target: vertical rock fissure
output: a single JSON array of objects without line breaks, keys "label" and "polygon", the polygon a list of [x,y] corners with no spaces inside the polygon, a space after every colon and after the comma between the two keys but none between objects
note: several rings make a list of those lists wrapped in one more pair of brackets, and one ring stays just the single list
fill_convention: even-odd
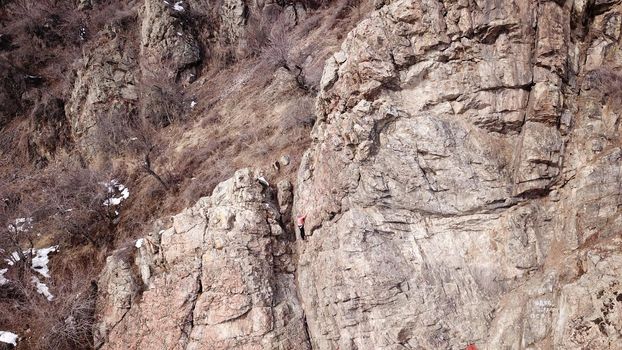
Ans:
[{"label": "vertical rock fissure", "polygon": [[[184,322],[181,327],[182,332],[182,336],[186,338],[182,340],[184,343],[183,348],[186,349],[190,343],[192,331],[194,327],[195,311],[196,306],[197,302],[203,291],[202,281],[203,261],[203,256],[201,255],[196,283],[197,283],[197,288],[196,292],[191,301],[192,305],[187,315],[187,318]],[[205,230],[207,232],[207,224]]]}]

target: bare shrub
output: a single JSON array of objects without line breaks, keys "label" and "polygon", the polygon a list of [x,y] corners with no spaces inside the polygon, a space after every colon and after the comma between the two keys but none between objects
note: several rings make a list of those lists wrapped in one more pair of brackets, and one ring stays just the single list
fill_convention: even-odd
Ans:
[{"label": "bare shrub", "polygon": [[0,62],[0,129],[9,122],[11,121],[21,107],[20,98],[21,92],[23,91],[23,87],[20,83],[19,75],[16,68],[11,66],[5,62]]},{"label": "bare shrub", "polygon": [[231,162],[225,159],[215,159],[204,162],[211,167],[209,172],[201,172],[192,177],[186,187],[181,196],[184,201],[183,205],[186,207],[195,203],[199,198],[211,195],[212,192],[217,185],[231,176],[234,172],[236,170]]},{"label": "bare shrub", "polygon": [[289,36],[289,29],[285,20],[282,16],[274,25],[270,31],[268,38],[268,44],[264,52],[264,57],[268,62],[277,67],[283,67],[289,71],[294,67],[290,67],[289,56],[292,46],[292,42]]},{"label": "bare shrub", "polygon": [[127,149],[133,138],[137,137],[137,130],[139,123],[137,112],[127,105],[114,105],[107,113],[103,113],[98,116],[97,124],[93,131],[93,141],[97,149],[106,154],[118,155]]},{"label": "bare shrub", "polygon": [[603,97],[608,104],[612,104],[613,107],[618,108],[622,106],[622,75],[620,72],[607,68],[600,68],[595,70],[590,71],[586,76],[589,87],[600,91],[603,95]]},{"label": "bare shrub", "polygon": [[285,130],[289,130],[297,128],[305,128],[312,127],[315,122],[314,105],[314,100],[309,97],[303,97],[290,103],[282,115],[281,120],[281,127]]},{"label": "bare shrub", "polygon": [[93,342],[92,333],[94,322],[95,303],[97,290],[97,287],[94,281],[95,275],[91,270],[88,274],[80,270],[78,273],[73,272],[71,275],[62,275],[65,280],[60,283],[55,283],[56,288],[54,289],[57,299],[53,306],[55,315],[46,322],[47,333],[45,337],[45,349],[88,349],[93,347]]},{"label": "bare shrub", "polygon": [[13,180],[13,184],[3,186],[0,190],[0,246],[3,250],[0,253],[11,254],[15,253],[19,261],[13,261],[15,267],[19,272],[21,276],[30,265],[30,253],[34,247],[34,242],[36,238],[36,234],[33,226],[48,215],[48,207],[40,202],[41,198],[45,196],[34,190],[33,185],[28,182],[37,181],[36,177],[30,177],[18,182]]},{"label": "bare shrub", "polygon": [[134,141],[132,145],[137,154],[141,160],[141,169],[160,183],[166,191],[170,189],[170,175],[169,179],[165,179],[156,169],[154,161],[161,153],[161,141],[157,132],[154,126],[144,120],[143,120],[137,125],[136,132],[136,137],[133,138]]},{"label": "bare shrub", "polygon": [[254,16],[249,18],[246,27],[244,34],[244,41],[245,47],[243,48],[245,52],[245,57],[252,57],[259,56],[264,49],[269,43],[269,29],[256,17]]},{"label": "bare shrub", "polygon": [[111,195],[104,184],[113,177],[87,168],[73,167],[61,172],[58,176],[56,186],[48,190],[51,194],[49,201],[53,204],[55,212],[50,218],[56,229],[66,234],[69,243],[73,245],[79,244],[81,240],[85,240],[95,246],[100,247],[111,242],[113,238],[111,234],[115,224],[115,219],[118,215],[117,210],[114,206],[105,206],[104,203]]},{"label": "bare shrub", "polygon": [[182,106],[183,98],[183,93],[174,85],[162,78],[151,77],[153,78],[143,78],[140,84],[141,98],[141,115],[143,120],[148,120],[154,125],[158,127],[165,127],[176,121],[180,120],[183,115],[183,110]]},{"label": "bare shrub", "polygon": [[29,269],[23,275],[12,273],[8,282],[0,287],[0,307],[4,312],[0,313],[0,323],[4,327],[16,328],[27,324],[31,337],[27,333],[20,343],[25,348],[58,350],[81,349],[87,349],[92,348],[92,332],[94,321],[96,286],[94,282],[95,274],[93,269],[84,269],[72,266],[72,273],[63,275],[52,271],[52,279],[42,279],[54,296],[53,300],[49,300],[38,292],[32,280],[33,276],[39,279],[33,270]]},{"label": "bare shrub", "polygon": [[[26,348],[45,349],[66,349],[89,348],[93,315],[93,295],[84,292],[86,287],[90,286],[90,280],[95,274],[94,269],[88,268],[84,269],[79,266],[92,266],[97,261],[89,251],[84,251],[89,260],[76,265],[71,258],[59,259],[52,258],[48,264],[53,278],[44,278],[32,268],[33,249],[43,233],[47,235],[58,231],[54,224],[63,208],[52,200],[58,193],[74,190],[75,182],[63,189],[58,189],[57,178],[64,177],[56,173],[54,177],[44,173],[35,176],[19,177],[5,173],[0,180],[7,185],[0,187],[0,257],[3,264],[5,258],[16,253],[19,259],[14,259],[5,276],[9,281],[0,287],[0,324],[5,328],[19,329],[25,325],[30,328],[32,337],[27,336],[19,343]],[[53,295],[53,299],[49,300],[36,289],[35,280],[45,283]],[[75,202],[64,203],[72,195],[58,200],[60,203],[73,205]],[[55,266],[66,264],[66,269],[62,270]],[[78,178],[85,173],[75,173]]]},{"label": "bare shrub", "polygon": [[30,124],[31,135],[28,141],[30,153],[29,160],[45,164],[52,158],[59,148],[69,145],[70,141],[70,135],[69,122],[66,117],[63,100],[47,92],[43,92],[41,97],[37,99],[37,101],[31,113]]},{"label": "bare shrub", "polygon": [[331,14],[324,19],[324,27],[329,29],[333,29],[338,26],[341,22],[346,21],[357,21],[361,18],[363,14],[360,10],[361,0],[338,0],[335,4],[331,6]]},{"label": "bare shrub", "polygon": [[321,7],[325,7],[329,5],[334,1],[332,0],[300,0],[296,2],[298,2],[302,3],[305,7],[305,8],[316,9]]},{"label": "bare shrub", "polygon": [[208,115],[204,117],[201,121],[201,127],[204,128],[215,125],[219,124],[222,120],[222,116],[219,113],[215,112],[208,111]]}]

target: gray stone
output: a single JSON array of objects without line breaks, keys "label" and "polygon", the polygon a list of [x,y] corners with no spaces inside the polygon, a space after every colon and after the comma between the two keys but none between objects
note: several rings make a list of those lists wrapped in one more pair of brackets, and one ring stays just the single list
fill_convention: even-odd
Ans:
[{"label": "gray stone", "polygon": [[144,238],[144,243],[137,251],[135,260],[140,271],[149,271],[142,294],[139,298],[131,286],[138,284],[129,272],[129,265],[119,253],[109,258],[99,282],[100,294],[97,342],[105,349],[131,348],[136,349],[311,349],[304,325],[304,315],[296,294],[290,248],[279,240],[282,230],[277,220],[280,216],[264,188],[254,179],[258,176],[245,168],[215,188],[211,197],[202,198],[192,207],[173,217],[170,227]]}]

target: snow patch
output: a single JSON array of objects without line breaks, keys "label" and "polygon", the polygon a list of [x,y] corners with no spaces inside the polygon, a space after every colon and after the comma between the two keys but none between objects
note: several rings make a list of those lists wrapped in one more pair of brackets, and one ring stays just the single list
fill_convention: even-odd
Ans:
[{"label": "snow patch", "polygon": [[8,229],[10,233],[24,232],[28,231],[32,226],[33,218],[31,217],[27,217],[29,218],[20,218],[16,219],[13,223],[8,225]]},{"label": "snow patch", "polygon": [[192,100],[190,104],[190,108],[194,108],[197,104],[198,103],[194,100]]},{"label": "snow patch", "polygon": [[8,259],[5,259],[6,263],[10,266],[12,266],[17,262],[21,260],[20,258],[20,254],[17,252],[12,252]]},{"label": "snow patch", "polygon": [[183,1],[177,1],[173,6],[173,10],[174,10],[178,12],[183,12],[185,10],[183,6],[182,7]]},{"label": "snow patch", "polygon": [[110,197],[103,201],[103,206],[118,206],[122,202],[128,198],[130,194],[128,188],[122,184],[121,184],[116,180],[112,179],[109,183],[102,183],[106,188]]},{"label": "snow patch", "polygon": [[[59,247],[58,245],[53,246],[36,250],[36,255],[32,259],[32,269],[38,272],[46,278],[50,278],[48,265],[49,259],[48,255],[53,252],[57,252]],[[35,251],[33,248],[33,254]]]},{"label": "snow patch", "polygon": [[[137,248],[141,248],[144,242],[144,239],[141,238],[136,241],[135,246]],[[1,269],[0,271],[1,273]]]},{"label": "snow patch", "polygon": [[[29,252],[30,251],[23,251],[23,254],[29,254],[34,255],[31,262],[31,266],[33,270],[38,272],[45,277],[50,278],[48,265],[49,259],[48,254],[58,251],[59,247],[58,245],[40,249],[33,249]],[[13,266],[17,262],[21,260],[19,252],[13,252],[8,259],[4,259],[9,266]]]},{"label": "snow patch", "polygon": [[4,277],[4,275],[8,270],[8,268],[4,268],[6,269],[0,269],[0,286],[5,284],[9,282],[9,280]]},{"label": "snow patch", "polygon": [[17,334],[11,332],[5,331],[0,331],[0,342],[13,345],[13,346],[17,346],[18,336]]},{"label": "snow patch", "polygon": [[269,187],[270,187],[269,183],[268,182],[263,176],[260,176],[256,178],[257,181],[264,186]]},{"label": "snow patch", "polygon": [[38,293],[43,295],[46,297],[48,301],[52,301],[54,297],[50,292],[48,286],[40,281],[36,276],[33,276],[31,280],[31,281],[36,287]]}]

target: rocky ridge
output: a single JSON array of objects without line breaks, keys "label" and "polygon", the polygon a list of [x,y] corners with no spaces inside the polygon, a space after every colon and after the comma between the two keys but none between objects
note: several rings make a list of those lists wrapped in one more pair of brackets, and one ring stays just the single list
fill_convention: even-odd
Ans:
[{"label": "rocky ridge", "polygon": [[95,342],[103,349],[127,348],[210,349],[238,348],[243,349],[309,349],[302,309],[296,293],[291,252],[286,235],[282,227],[274,193],[260,183],[249,169],[239,171],[230,179],[217,186],[211,197],[203,198],[193,207],[171,218],[167,224],[160,222],[151,235],[109,257],[99,282],[100,288],[98,307],[100,319]]},{"label": "rocky ridge", "polygon": [[[98,342],[104,348],[115,348],[374,349],[463,349],[471,342],[481,349],[620,349],[622,322],[621,188],[622,152],[615,74],[622,64],[619,56],[622,6],[615,1],[558,1],[554,2],[397,0],[381,7],[349,33],[340,50],[326,62],[317,104],[317,122],[312,132],[313,144],[303,158],[291,202],[291,185],[279,184],[277,193],[259,183],[251,170],[241,170],[192,207],[159,226],[136,247],[127,247],[110,257],[100,280]],[[293,241],[287,226],[291,214],[306,214],[307,241]]]}]

